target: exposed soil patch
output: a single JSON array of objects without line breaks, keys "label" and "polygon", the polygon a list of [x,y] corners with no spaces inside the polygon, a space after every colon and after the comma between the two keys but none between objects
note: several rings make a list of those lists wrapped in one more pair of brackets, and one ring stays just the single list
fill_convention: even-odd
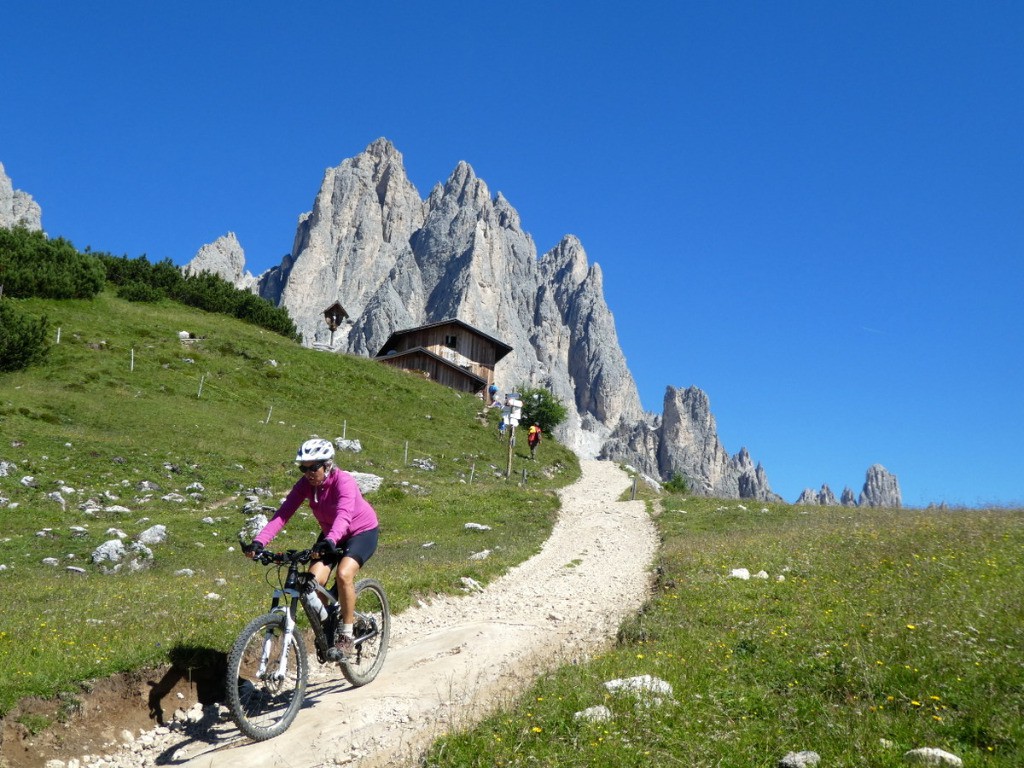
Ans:
[{"label": "exposed soil patch", "polygon": [[[6,768],[43,768],[48,760],[81,758],[85,755],[103,755],[122,744],[125,729],[136,734],[172,719],[175,709],[188,709],[198,703],[209,704],[221,697],[223,689],[223,664],[219,676],[216,668],[207,674],[168,667],[125,673],[96,681],[76,695],[66,695],[55,700],[25,699],[0,722],[0,764]],[[32,736],[25,723],[31,725],[46,722],[56,724]]]}]

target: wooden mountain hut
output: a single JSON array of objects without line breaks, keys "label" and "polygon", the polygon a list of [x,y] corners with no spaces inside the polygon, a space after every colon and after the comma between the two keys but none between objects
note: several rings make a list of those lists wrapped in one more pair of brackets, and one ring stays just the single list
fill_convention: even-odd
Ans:
[{"label": "wooden mountain hut", "polygon": [[438,322],[393,332],[374,359],[407,370],[420,371],[432,380],[456,390],[475,393],[485,390],[494,380],[494,368],[499,361],[512,351],[512,347],[458,319],[446,319]]}]

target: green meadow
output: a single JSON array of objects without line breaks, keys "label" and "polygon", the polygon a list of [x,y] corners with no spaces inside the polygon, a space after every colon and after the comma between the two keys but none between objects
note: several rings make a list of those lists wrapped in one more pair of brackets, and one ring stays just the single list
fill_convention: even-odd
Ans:
[{"label": "green meadow", "polygon": [[[531,691],[471,731],[450,736],[434,745],[427,766],[672,766],[771,767],[790,752],[815,751],[824,766],[902,766],[907,750],[931,746],[961,757],[967,766],[1024,766],[1024,513],[1020,510],[923,511],[800,507],[672,496],[664,502],[656,519],[662,535],[655,595],[641,614],[621,628],[617,645],[589,664],[564,668],[542,678]],[[608,691],[605,682],[646,675],[671,685],[671,695],[625,695]],[[575,714],[601,705],[611,713],[604,721],[579,718]],[[745,567],[753,577],[745,581],[730,574]]]}]

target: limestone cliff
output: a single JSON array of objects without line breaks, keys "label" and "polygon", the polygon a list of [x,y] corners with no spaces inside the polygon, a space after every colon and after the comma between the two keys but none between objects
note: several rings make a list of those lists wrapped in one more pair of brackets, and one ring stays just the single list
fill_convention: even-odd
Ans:
[{"label": "limestone cliff", "polygon": [[10,229],[19,226],[35,231],[41,230],[41,208],[28,193],[14,189],[12,181],[6,174],[3,164],[0,162],[0,227]]}]

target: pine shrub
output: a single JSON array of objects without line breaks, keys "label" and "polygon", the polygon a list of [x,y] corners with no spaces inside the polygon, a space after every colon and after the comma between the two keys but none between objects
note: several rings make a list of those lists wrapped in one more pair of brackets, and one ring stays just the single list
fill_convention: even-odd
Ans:
[{"label": "pine shrub", "polygon": [[37,318],[26,315],[14,306],[10,300],[0,300],[0,372],[11,372],[21,370],[41,360],[49,351],[48,322],[45,316]]}]

